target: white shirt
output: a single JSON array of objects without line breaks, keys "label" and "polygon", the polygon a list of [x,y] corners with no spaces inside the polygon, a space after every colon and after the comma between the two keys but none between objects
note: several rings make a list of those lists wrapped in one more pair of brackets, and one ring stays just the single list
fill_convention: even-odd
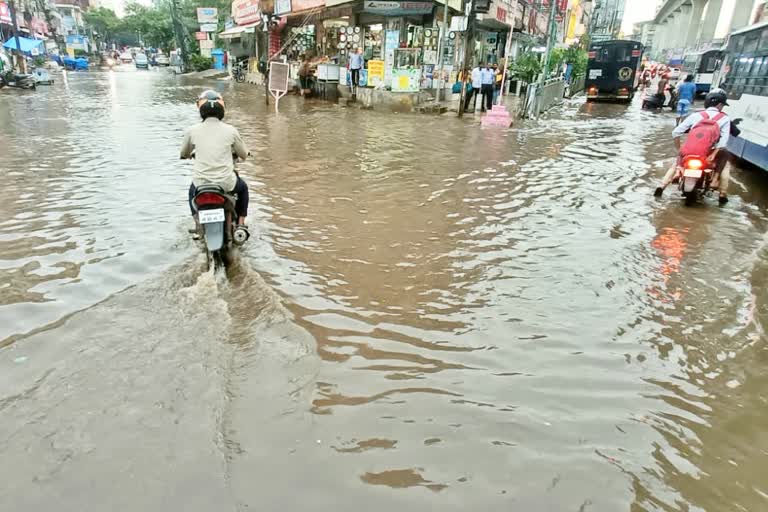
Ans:
[{"label": "white shirt", "polygon": [[237,130],[232,126],[221,121],[214,117],[209,117],[204,121],[190,128],[185,134],[180,152],[182,158],[189,158],[194,150],[195,156],[193,182],[196,186],[207,185],[219,185],[227,191],[234,190],[237,178],[234,169],[233,154],[237,155],[240,159],[245,160],[248,152]]},{"label": "white shirt", "polygon": [[485,68],[481,70],[481,83],[484,85],[493,85],[495,81],[495,72],[490,68]]},{"label": "white shirt", "polygon": [[[672,131],[673,137],[677,138],[682,136],[697,124],[704,119],[700,111],[689,116]],[[727,115],[726,115],[716,122],[720,128],[720,139],[715,148],[725,148],[730,137],[730,128],[731,122]],[[721,112],[715,107],[709,107],[706,111],[711,120]]]},{"label": "white shirt", "polygon": [[481,71],[479,67],[477,67],[472,70],[471,74],[472,86],[475,89],[480,89],[482,84],[481,77]]}]

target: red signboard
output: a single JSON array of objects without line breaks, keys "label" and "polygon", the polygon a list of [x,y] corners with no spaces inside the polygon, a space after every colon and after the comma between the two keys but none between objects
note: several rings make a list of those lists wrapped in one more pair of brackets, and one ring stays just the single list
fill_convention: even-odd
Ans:
[{"label": "red signboard", "polygon": [[260,20],[259,0],[235,0],[232,4],[232,16],[237,25],[244,25],[256,22]]},{"label": "red signboard", "polygon": [[506,23],[508,14],[506,10],[502,8],[497,6],[496,17],[497,20],[503,23]]},{"label": "red signboard", "polygon": [[631,55],[633,58],[640,57],[641,55],[641,51],[639,50],[633,50]]},{"label": "red signboard", "polygon": [[205,32],[196,32],[195,35],[196,40],[201,41],[199,40],[204,40],[208,39],[208,34]]},{"label": "red signboard", "polygon": [[0,2],[0,23],[4,23],[9,24],[12,22],[9,6],[5,2]]},{"label": "red signboard", "polygon": [[325,0],[292,0],[292,12],[297,12],[319,7],[325,6]]}]

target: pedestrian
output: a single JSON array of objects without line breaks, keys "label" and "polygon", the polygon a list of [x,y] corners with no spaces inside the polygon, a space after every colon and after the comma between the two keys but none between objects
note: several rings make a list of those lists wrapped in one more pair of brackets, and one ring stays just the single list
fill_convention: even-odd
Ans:
[{"label": "pedestrian", "polygon": [[309,86],[310,64],[309,59],[306,54],[302,54],[301,59],[301,63],[298,71],[300,90],[300,95],[303,96],[307,95],[311,92]]},{"label": "pedestrian", "polygon": [[358,48],[356,52],[350,55],[349,63],[349,67],[350,71],[353,90],[356,93],[359,82],[360,70],[363,69],[364,64],[364,60],[362,52],[362,48]]},{"label": "pedestrian", "polygon": [[497,104],[498,98],[501,92],[503,84],[503,73],[500,67],[496,65],[493,66],[495,76],[495,80],[493,98],[493,104]]},{"label": "pedestrian", "polygon": [[696,86],[693,82],[694,78],[693,74],[688,74],[682,83],[678,85],[678,99],[677,112],[678,114],[677,121],[678,126],[688,114],[690,108],[694,103],[696,92]]},{"label": "pedestrian", "polygon": [[481,71],[481,85],[482,99],[481,112],[492,109],[494,90],[495,78],[495,74],[490,65],[486,65]]},{"label": "pedestrian", "polygon": [[[464,111],[468,111],[469,105],[474,96],[476,103],[476,98],[478,94],[480,94],[482,85],[481,78],[481,73],[482,63],[481,63],[473,69],[472,68],[471,75],[471,87],[467,93],[465,100]],[[474,112],[474,106],[473,109]]]}]

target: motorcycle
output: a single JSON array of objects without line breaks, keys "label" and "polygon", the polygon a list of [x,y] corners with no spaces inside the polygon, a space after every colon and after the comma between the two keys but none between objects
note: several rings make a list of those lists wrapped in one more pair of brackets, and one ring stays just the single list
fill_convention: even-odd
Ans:
[{"label": "motorcycle", "polygon": [[681,193],[685,199],[685,206],[693,206],[699,197],[704,195],[712,189],[712,183],[715,173],[713,169],[709,168],[709,162],[704,158],[694,155],[683,157],[681,167],[679,170],[679,188]]},{"label": "motorcycle", "polygon": [[666,95],[658,93],[647,97],[643,100],[642,109],[647,110],[662,110],[669,107],[672,111],[676,111],[679,99],[678,93],[675,88],[668,88],[670,95],[669,103],[667,103]]},{"label": "motorcycle", "polygon": [[235,64],[232,69],[232,75],[235,80],[239,83],[245,82],[246,78],[246,74],[241,64]]},{"label": "motorcycle", "polygon": [[209,268],[212,263],[215,268],[225,267],[231,263],[233,246],[239,246],[246,242],[249,236],[247,230],[236,224],[237,217],[235,209],[236,197],[217,185],[205,185],[197,188],[193,203],[197,214],[200,233],[204,239]]},{"label": "motorcycle", "polygon": [[36,83],[34,75],[17,73],[10,71],[0,76],[0,89],[6,86],[31,90],[36,89]]}]

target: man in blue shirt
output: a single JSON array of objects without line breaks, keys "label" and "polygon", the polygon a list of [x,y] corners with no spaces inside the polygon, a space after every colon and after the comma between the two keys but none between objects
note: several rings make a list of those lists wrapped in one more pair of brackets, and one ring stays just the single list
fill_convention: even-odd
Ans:
[{"label": "man in blue shirt", "polygon": [[483,98],[482,111],[488,110],[492,109],[495,79],[495,73],[488,63],[480,70],[482,100]]},{"label": "man in blue shirt", "polygon": [[353,89],[355,92],[359,84],[359,79],[360,71],[364,65],[364,60],[362,52],[362,48],[358,48],[356,53],[351,53],[349,60],[349,67]]},{"label": "man in blue shirt", "polygon": [[696,93],[696,86],[693,82],[694,76],[690,74],[686,76],[686,77],[683,83],[678,86],[678,94],[679,98],[678,103],[678,110],[677,124],[679,125],[688,114],[690,108],[694,101]]}]

